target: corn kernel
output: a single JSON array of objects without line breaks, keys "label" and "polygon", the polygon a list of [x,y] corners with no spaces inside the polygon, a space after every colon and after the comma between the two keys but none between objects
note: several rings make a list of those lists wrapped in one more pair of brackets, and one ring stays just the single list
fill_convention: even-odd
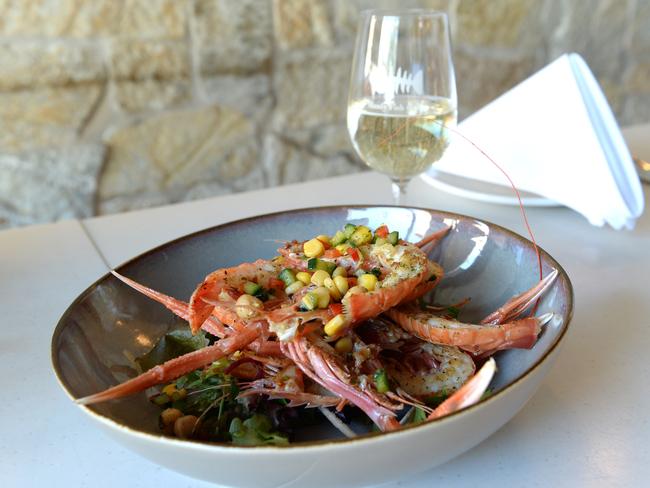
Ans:
[{"label": "corn kernel", "polygon": [[353,345],[352,341],[349,336],[345,336],[338,340],[335,344],[335,350],[342,354],[350,353],[353,349]]},{"label": "corn kernel", "polygon": [[363,286],[365,288],[369,291],[374,291],[378,281],[377,277],[373,274],[364,274],[359,277],[358,282],[359,286]]},{"label": "corn kernel", "polygon": [[329,304],[330,300],[330,294],[328,289],[322,286],[318,287],[310,292],[317,296],[317,306],[322,309],[327,308]]},{"label": "corn kernel", "polygon": [[341,276],[337,276],[333,278],[334,283],[336,286],[341,295],[345,295],[348,291],[349,287],[349,283],[347,277]]},{"label": "corn kernel", "polygon": [[344,297],[344,298],[351,295],[360,293],[364,293],[368,290],[361,286],[356,285],[358,286],[354,286],[348,290]]},{"label": "corn kernel", "polygon": [[327,288],[331,296],[334,300],[340,300],[341,298],[341,293],[332,278],[329,278],[329,277],[324,280],[323,285],[326,289]]},{"label": "corn kernel", "polygon": [[302,306],[308,310],[313,310],[317,308],[318,304],[318,296],[312,292],[308,292],[310,293],[305,294],[302,299],[301,302]]},{"label": "corn kernel", "polygon": [[324,246],[322,242],[315,238],[304,243],[303,248],[304,253],[308,258],[312,258],[321,256],[324,252]]},{"label": "corn kernel", "polygon": [[163,393],[170,397],[171,397],[176,390],[176,385],[173,383],[165,386],[162,390]]},{"label": "corn kernel", "polygon": [[288,295],[292,295],[304,287],[305,285],[302,281],[298,280],[297,280],[285,288],[285,293]]},{"label": "corn kernel", "polygon": [[319,235],[315,238],[317,239],[323,243],[330,244],[331,244],[330,237],[326,235]]},{"label": "corn kernel", "polygon": [[333,272],[332,275],[333,278],[339,276],[347,277],[347,271],[344,267],[340,266],[337,266]]},{"label": "corn kernel", "polygon": [[184,399],[187,395],[187,391],[184,387],[182,389],[175,391],[171,396],[172,401],[178,401]]},{"label": "corn kernel", "polygon": [[317,286],[323,286],[324,282],[325,279],[330,278],[330,276],[326,271],[322,270],[316,270],[311,277],[311,283]]},{"label": "corn kernel", "polygon": [[247,294],[243,294],[237,299],[236,304],[236,312],[239,317],[247,319],[254,317],[257,313],[257,309],[261,309],[263,306],[263,302],[257,298]]},{"label": "corn kernel", "polygon": [[350,244],[344,243],[336,246],[335,247],[341,254],[345,254],[347,250],[348,249],[352,246],[348,245]]},{"label": "corn kernel", "polygon": [[324,330],[327,335],[333,336],[342,331],[348,324],[347,320],[343,314],[338,314],[333,318],[324,326]]},{"label": "corn kernel", "polygon": [[301,271],[303,272],[298,272],[296,275],[297,280],[298,280],[307,285],[311,283],[311,274],[307,272]]}]

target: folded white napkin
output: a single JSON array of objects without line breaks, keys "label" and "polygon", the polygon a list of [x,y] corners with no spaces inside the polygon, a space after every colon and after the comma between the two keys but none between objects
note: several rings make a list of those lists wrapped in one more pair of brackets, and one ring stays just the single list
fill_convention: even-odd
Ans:
[{"label": "folded white napkin", "polygon": [[[643,211],[644,197],[634,164],[614,117],[598,84],[583,59],[577,54],[564,55],[460,123],[457,130],[492,157],[509,175],[518,189],[535,193],[571,208],[584,215],[592,224],[601,226],[607,223],[616,229],[632,227]],[[435,177],[435,172],[440,171],[501,185],[509,185],[503,174],[482,154],[459,136],[455,136],[443,159],[436,163],[430,174]]]}]

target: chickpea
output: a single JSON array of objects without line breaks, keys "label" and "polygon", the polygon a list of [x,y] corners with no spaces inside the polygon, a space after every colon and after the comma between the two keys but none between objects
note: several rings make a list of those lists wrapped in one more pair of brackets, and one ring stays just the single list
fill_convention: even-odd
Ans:
[{"label": "chickpea", "polygon": [[183,416],[183,412],[178,409],[174,408],[167,408],[161,412],[160,417],[163,426],[167,426],[171,424],[174,424],[177,419]]},{"label": "chickpea", "polygon": [[176,436],[182,439],[189,439],[192,435],[198,419],[195,415],[186,415],[176,419],[174,423],[174,432]]}]

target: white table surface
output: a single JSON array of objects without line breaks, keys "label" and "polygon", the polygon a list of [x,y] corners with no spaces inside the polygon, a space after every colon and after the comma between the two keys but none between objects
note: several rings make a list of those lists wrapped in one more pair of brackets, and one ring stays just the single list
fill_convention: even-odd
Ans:
[{"label": "white table surface", "polygon": [[[349,203],[388,204],[391,199],[388,182],[379,175],[367,173],[81,221],[71,221],[0,232],[0,294],[2,333],[0,340],[0,427],[0,478],[5,486],[154,486],[158,487],[211,486],[150,463],[110,440],[92,425],[58,386],[50,365],[50,338],[56,322],[71,301],[107,270],[88,235],[112,266],[179,235],[247,216],[300,207]],[[513,420],[482,444],[444,465],[385,486],[391,487],[460,486],[646,486],[650,475],[650,362],[647,358],[650,346],[650,211],[641,216],[633,232],[591,227],[583,217],[565,208],[528,209],[538,242],[562,264],[570,275],[576,294],[574,318],[559,359],[535,396]],[[479,203],[443,194],[417,179],[411,186],[410,204],[473,215],[524,233],[518,208]],[[633,152],[649,160],[650,125],[628,133]],[[644,186],[646,201],[650,201],[650,187]]]}]

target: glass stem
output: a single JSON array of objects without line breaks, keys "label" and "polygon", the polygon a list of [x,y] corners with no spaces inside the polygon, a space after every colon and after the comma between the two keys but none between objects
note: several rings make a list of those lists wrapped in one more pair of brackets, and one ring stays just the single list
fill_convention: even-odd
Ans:
[{"label": "glass stem", "polygon": [[408,180],[402,179],[393,179],[392,182],[392,189],[394,204],[397,205],[401,205],[405,204],[406,198],[406,188],[408,184]]}]

